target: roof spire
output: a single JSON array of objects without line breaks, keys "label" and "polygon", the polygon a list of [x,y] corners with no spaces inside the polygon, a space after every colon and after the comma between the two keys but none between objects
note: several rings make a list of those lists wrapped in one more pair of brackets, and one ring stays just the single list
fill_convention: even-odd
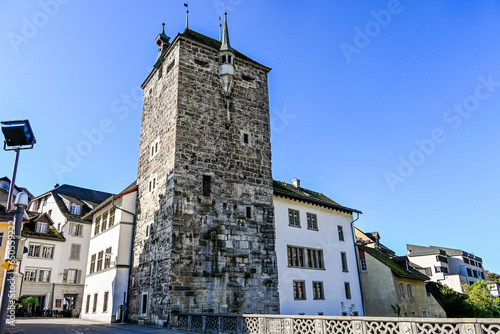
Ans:
[{"label": "roof spire", "polygon": [[230,45],[229,38],[227,22],[227,11],[223,14],[225,15],[224,24],[224,29],[223,33],[222,42],[220,49],[220,51],[229,51],[234,52]]},{"label": "roof spire", "polygon": [[184,6],[188,9],[186,9],[186,29],[188,29],[188,17],[189,11],[188,6],[188,2],[186,2],[185,4],[184,2]]}]

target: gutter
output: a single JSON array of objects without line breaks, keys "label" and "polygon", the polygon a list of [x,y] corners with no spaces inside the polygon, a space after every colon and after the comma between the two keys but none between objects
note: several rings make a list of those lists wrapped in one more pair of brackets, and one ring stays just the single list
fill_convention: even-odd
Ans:
[{"label": "gutter", "polygon": [[356,244],[356,240],[354,224],[359,218],[360,217],[360,213],[356,211],[355,211],[357,215],[356,219],[355,219],[350,223],[351,225],[351,231],[353,239],[354,255],[355,253],[356,261],[357,273],[358,281],[361,297],[363,316],[366,316],[365,309],[365,304],[363,298],[363,291],[360,276],[360,271],[358,258],[359,258],[358,254],[358,250]]}]

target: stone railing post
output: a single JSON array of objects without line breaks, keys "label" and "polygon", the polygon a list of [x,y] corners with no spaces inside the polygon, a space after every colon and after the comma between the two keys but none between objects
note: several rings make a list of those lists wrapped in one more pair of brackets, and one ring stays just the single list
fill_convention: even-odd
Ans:
[{"label": "stone railing post", "polygon": [[365,322],[363,321],[355,320],[351,320],[353,332],[353,334],[364,334],[366,331],[365,327]]},{"label": "stone railing post", "polygon": [[475,324],[462,324],[460,327],[460,333],[463,334],[480,334],[482,331],[480,327],[476,330],[477,329]]},{"label": "stone railing post", "polygon": [[293,327],[293,319],[289,318],[285,318],[284,321],[284,334],[294,334]]},{"label": "stone railing post", "polygon": [[399,322],[399,333],[402,334],[417,334],[416,324],[413,322]]},{"label": "stone railing post", "polygon": [[259,326],[259,334],[267,334],[267,323],[265,318],[261,317],[258,318]]},{"label": "stone railing post", "polygon": [[315,322],[315,330],[316,334],[326,334],[326,325],[324,320],[322,319],[316,319]]}]

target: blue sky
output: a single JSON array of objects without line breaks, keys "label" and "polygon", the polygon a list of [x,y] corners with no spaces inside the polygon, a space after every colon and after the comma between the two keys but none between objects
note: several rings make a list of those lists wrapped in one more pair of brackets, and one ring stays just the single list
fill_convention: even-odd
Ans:
[{"label": "blue sky", "polygon": [[[406,243],[457,248],[482,256],[486,269],[500,273],[500,264],[494,250],[499,233],[498,202],[500,159],[499,149],[500,101],[500,2],[412,1],[297,1],[227,0],[230,35],[233,47],[271,68],[269,83],[272,125],[273,173],[275,179],[289,182],[296,177],[302,180],[302,186],[324,193],[341,204],[364,211],[356,226],[365,231],[379,231],[385,244],[401,254],[406,254]],[[49,190],[57,182],[117,193],[136,178],[142,102],[139,87],[148,74],[157,55],[154,39],[165,21],[167,34],[173,37],[185,27],[185,9],[182,1],[152,1],[42,0],[38,1],[1,1],[0,9],[0,120],[29,118],[38,142],[32,151],[22,151],[17,182],[37,195]],[[190,29],[218,38],[218,17],[223,14],[223,2],[194,0],[190,2]],[[14,154],[0,151],[0,175],[11,176]]]}]

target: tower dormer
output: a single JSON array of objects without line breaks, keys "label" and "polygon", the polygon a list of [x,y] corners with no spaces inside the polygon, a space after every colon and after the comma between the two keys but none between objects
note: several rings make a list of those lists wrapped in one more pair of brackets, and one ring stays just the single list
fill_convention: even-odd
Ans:
[{"label": "tower dormer", "polygon": [[165,29],[164,31],[165,23],[162,23],[163,29],[162,27],[162,32],[157,36],[155,40],[158,47],[158,56],[154,64],[154,68],[158,68],[162,63],[164,58],[164,56],[169,45],[169,43],[170,37],[165,34]]},{"label": "tower dormer", "polygon": [[229,40],[228,28],[227,21],[227,13],[226,11],[224,21],[224,27],[221,46],[219,50],[218,56],[219,62],[219,75],[222,83],[223,91],[226,97],[230,96],[233,84],[234,78],[234,51],[231,46]]}]

